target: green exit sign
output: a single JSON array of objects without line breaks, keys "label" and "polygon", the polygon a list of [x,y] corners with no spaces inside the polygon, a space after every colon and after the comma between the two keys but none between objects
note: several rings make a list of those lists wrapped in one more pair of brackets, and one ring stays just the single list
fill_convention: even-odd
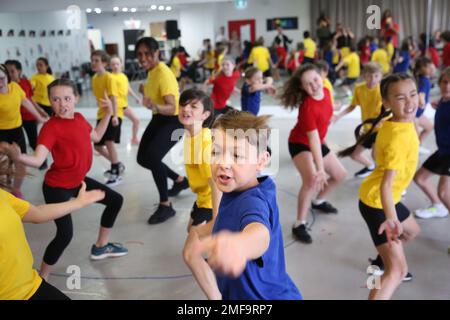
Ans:
[{"label": "green exit sign", "polygon": [[246,8],[248,3],[247,0],[234,0],[234,4],[236,9],[244,9]]}]

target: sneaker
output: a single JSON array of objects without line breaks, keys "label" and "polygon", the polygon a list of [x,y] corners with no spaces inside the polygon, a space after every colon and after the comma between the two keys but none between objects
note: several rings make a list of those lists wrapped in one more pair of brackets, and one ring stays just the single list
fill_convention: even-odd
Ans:
[{"label": "sneaker", "polygon": [[172,205],[168,206],[165,206],[160,204],[155,212],[148,220],[148,224],[158,224],[164,222],[174,216],[175,216],[176,212],[172,207]]},{"label": "sneaker", "polygon": [[328,202],[324,201],[324,202],[318,205],[314,205],[316,204],[312,203],[312,209],[321,211],[321,212],[329,214],[337,214],[338,212],[339,211]]},{"label": "sneaker", "polygon": [[109,187],[113,187],[118,185],[122,183],[122,178],[121,176],[112,174],[106,182],[105,185],[107,185]]},{"label": "sneaker", "polygon": [[[369,261],[371,264],[371,266],[375,266],[378,267],[378,270],[375,270],[373,273],[374,276],[382,276],[384,273],[384,265],[382,260],[380,256],[378,254],[377,257],[374,259],[370,259],[369,257]],[[412,280],[413,277],[411,273],[409,272],[407,272],[407,273],[402,281],[404,282],[408,282]]]},{"label": "sneaker", "polygon": [[367,167],[366,167],[361,170],[357,172],[356,172],[354,176],[357,178],[364,178],[370,175],[374,170],[375,169],[370,169]]},{"label": "sneaker", "polygon": [[430,150],[424,147],[420,146],[419,149],[419,154],[422,155],[428,155],[432,152]]},{"label": "sneaker", "polygon": [[[119,162],[119,175],[122,175],[124,173],[125,169],[125,167],[123,163],[121,162]],[[108,178],[113,174],[111,169],[104,171],[104,177]]]},{"label": "sneaker", "polygon": [[43,164],[39,167],[39,170],[42,171],[46,170],[48,168],[48,164],[46,159]]},{"label": "sneaker", "polygon": [[407,194],[407,190],[406,189],[402,192],[401,197],[404,198]]},{"label": "sneaker", "polygon": [[182,190],[187,189],[189,188],[189,184],[187,179],[188,178],[184,177],[182,182],[174,182],[174,183],[172,187],[168,192],[168,196],[173,197],[177,196]]},{"label": "sneaker", "polygon": [[445,206],[442,204],[437,204],[428,208],[415,211],[415,216],[422,219],[441,218],[447,217],[449,213]]},{"label": "sneaker", "polygon": [[99,248],[94,245],[92,245],[90,258],[93,260],[100,260],[112,257],[119,257],[128,254],[128,249],[124,248],[120,243],[108,243],[108,244],[104,246]]},{"label": "sneaker", "polygon": [[312,239],[308,232],[307,233],[306,226],[303,224],[302,224],[295,228],[295,227],[292,228],[292,232],[295,238],[299,240],[301,242],[306,244],[310,244],[312,243]]}]

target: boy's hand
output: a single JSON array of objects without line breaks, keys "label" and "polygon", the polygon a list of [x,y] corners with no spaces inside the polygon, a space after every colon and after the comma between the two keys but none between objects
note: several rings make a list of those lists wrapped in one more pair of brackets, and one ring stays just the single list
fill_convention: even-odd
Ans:
[{"label": "boy's hand", "polygon": [[119,118],[116,116],[114,116],[111,121],[112,125],[115,127],[117,127],[118,126],[120,122],[119,123]]},{"label": "boy's hand", "polygon": [[209,249],[208,263],[212,269],[220,273],[236,278],[244,271],[247,263],[247,259],[244,254],[238,235],[227,231],[221,231],[212,238],[201,241],[209,241],[208,245]]},{"label": "boy's hand", "polygon": [[153,111],[154,109],[154,105],[155,105],[152,100],[152,99],[148,97],[144,97],[143,101],[143,105],[147,108]]},{"label": "boy's hand", "polygon": [[0,145],[0,152],[3,153],[7,154],[9,158],[15,162],[18,161],[19,158],[21,154],[21,150],[19,146],[14,142],[15,143],[11,144],[5,142],[1,142]]},{"label": "boy's hand", "polygon": [[100,190],[96,190],[86,191],[86,185],[84,181],[83,180],[81,188],[78,195],[76,199],[83,207],[101,200],[105,197],[105,192]]}]

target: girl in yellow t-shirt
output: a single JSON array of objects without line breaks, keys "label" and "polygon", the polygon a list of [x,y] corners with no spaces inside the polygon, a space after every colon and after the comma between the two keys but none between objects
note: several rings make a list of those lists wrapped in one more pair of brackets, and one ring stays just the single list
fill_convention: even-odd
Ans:
[{"label": "girl in yellow t-shirt", "polygon": [[49,84],[56,79],[53,77],[51,68],[47,59],[43,57],[41,57],[36,60],[36,68],[38,72],[31,77],[31,83],[33,87],[33,95],[32,100],[36,103],[51,117],[53,113],[51,106],[48,96],[47,88]]},{"label": "girl in yellow t-shirt", "polygon": [[[22,152],[26,154],[26,144],[24,134],[22,128],[22,119],[20,111],[21,105],[33,114],[39,122],[44,122],[47,120],[41,116],[31,101],[29,101],[21,87],[16,82],[12,82],[6,66],[2,64],[0,66],[0,142],[15,143],[19,146]],[[22,198],[21,187],[23,182],[23,178],[25,174],[25,166],[19,163],[16,163],[16,170],[18,174],[14,179],[12,189],[12,193],[16,196]]]},{"label": "girl in yellow t-shirt", "polygon": [[[104,192],[99,190],[87,191],[85,184],[76,199],[67,202],[56,204],[35,206],[12,195],[1,188],[6,186],[0,185],[0,262],[0,275],[5,275],[0,278],[0,300],[69,300],[67,296],[41,278],[38,273],[33,267],[33,257],[23,227],[24,222],[37,224],[53,220],[80,209],[104,198]],[[4,142],[0,142],[0,158],[4,158],[4,155],[8,153],[11,146]],[[0,176],[6,175],[9,170],[8,166],[0,165]]]},{"label": "girl in yellow t-shirt", "polygon": [[121,59],[117,56],[113,56],[110,61],[110,66],[112,70],[112,75],[116,80],[119,95],[117,101],[118,107],[123,109],[123,115],[132,121],[132,134],[131,145],[139,145],[140,141],[138,135],[140,122],[138,117],[135,114],[130,106],[129,107],[127,96],[130,95],[133,97],[138,105],[142,105],[142,99],[133,90],[129,83],[127,76],[122,72],[123,68]]},{"label": "girl in yellow t-shirt", "polygon": [[415,116],[419,103],[419,96],[415,82],[411,77],[405,74],[394,74],[384,79],[381,83],[381,92],[383,104],[382,114],[373,121],[372,128],[363,136],[358,139],[358,143],[371,135],[379,122],[392,112],[392,118],[384,122],[378,133],[375,146],[376,160],[376,167],[373,173],[363,181],[359,194],[359,209],[368,226],[373,242],[380,256],[372,262],[372,270],[378,272],[384,269],[379,285],[372,289],[369,295],[369,299],[390,299],[395,291],[402,281],[411,280],[412,276],[408,272],[408,268],[403,247],[406,242],[415,238],[420,231],[418,224],[405,206],[401,203],[402,193],[408,186],[412,180],[416,171],[418,160],[419,141],[414,124]]}]

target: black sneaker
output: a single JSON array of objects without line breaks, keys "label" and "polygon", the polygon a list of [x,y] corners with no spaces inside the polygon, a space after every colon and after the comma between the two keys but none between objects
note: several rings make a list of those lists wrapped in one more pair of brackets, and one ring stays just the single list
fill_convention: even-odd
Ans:
[{"label": "black sneaker", "polygon": [[[383,275],[384,273],[384,264],[379,254],[378,256],[374,259],[369,259],[369,263],[370,262],[372,266],[375,266],[379,268],[379,271],[374,272],[374,275],[379,276]],[[404,282],[408,282],[412,280],[413,279],[413,275],[409,272],[407,272],[407,273],[402,281]]]},{"label": "black sneaker", "polygon": [[[119,173],[117,174],[122,175],[124,173],[125,169],[125,167],[123,163],[121,162],[119,162]],[[111,169],[104,171],[104,177],[108,178],[113,174]]]},{"label": "black sneaker", "polygon": [[361,170],[355,173],[354,176],[357,178],[364,178],[369,176],[374,170],[375,169],[370,169],[367,167],[366,167]]},{"label": "black sneaker", "polygon": [[46,170],[48,168],[48,164],[46,159],[43,164],[39,167],[39,170],[42,171]]},{"label": "black sneaker", "polygon": [[168,206],[165,206],[160,204],[157,209],[152,216],[148,219],[148,223],[151,224],[158,224],[164,222],[175,215],[176,211],[172,208],[172,205]]},{"label": "black sneaker", "polygon": [[173,197],[177,196],[182,190],[187,189],[189,188],[189,184],[187,179],[188,178],[184,177],[182,182],[174,182],[174,183],[172,187],[168,192],[168,196]]},{"label": "black sneaker", "polygon": [[306,244],[310,244],[312,243],[312,239],[306,229],[306,226],[302,224],[295,228],[294,226],[292,229],[292,231],[296,239],[297,239],[301,242],[305,243]]},{"label": "black sneaker", "polygon": [[312,205],[312,209],[321,211],[322,212],[328,214],[337,214],[338,212],[339,211],[328,202],[325,201],[319,205],[315,205],[314,203],[310,204]]}]

